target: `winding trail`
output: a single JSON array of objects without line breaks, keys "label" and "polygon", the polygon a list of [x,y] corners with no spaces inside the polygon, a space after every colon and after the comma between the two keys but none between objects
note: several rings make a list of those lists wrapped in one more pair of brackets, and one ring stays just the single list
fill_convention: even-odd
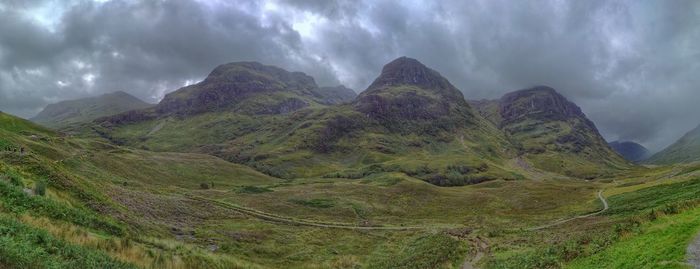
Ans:
[{"label": "winding trail", "polygon": [[465,260],[465,261],[460,268],[461,269],[475,269],[479,268],[476,265],[479,261],[485,257],[489,247],[488,243],[483,239],[482,239],[477,236],[473,245],[477,246],[476,247],[476,252],[475,256],[471,259],[469,260]]},{"label": "winding trail", "polygon": [[595,216],[601,214],[609,209],[609,206],[607,201],[603,196],[602,194],[603,190],[600,190],[597,195],[604,207],[602,210],[596,212],[583,215],[577,216],[570,218],[557,221],[546,225],[535,227],[526,230],[531,231],[536,231],[545,229],[560,225],[574,220],[579,219]]},{"label": "winding trail", "polygon": [[[187,198],[198,201],[210,203],[220,207],[232,210],[242,214],[263,220],[273,222],[289,225],[354,230],[391,230],[395,231],[416,230],[428,230],[458,228],[460,227],[439,226],[364,226],[348,223],[340,223],[303,219],[299,219],[281,216],[234,204],[218,200],[210,199],[195,195],[187,194],[183,193]],[[602,196],[603,189],[596,194],[603,205],[603,209],[599,211],[566,219],[561,220],[545,225],[527,229],[529,231],[534,231],[541,230],[566,223],[573,220],[596,216],[608,210],[609,206],[607,200]],[[473,258],[464,262],[461,267],[463,269],[474,269],[480,260],[485,257],[489,247],[486,241],[477,237],[473,243],[476,247],[476,253]],[[700,237],[694,242],[695,247],[692,253],[695,253],[694,258],[689,258],[689,263],[694,264],[695,268],[700,269]],[[687,250],[691,254],[691,244]]]},{"label": "winding trail", "polygon": [[427,227],[415,226],[361,226],[349,223],[340,223],[311,220],[291,218],[264,212],[234,204],[193,195],[185,195],[187,198],[198,201],[210,203],[228,209],[253,217],[263,220],[290,225],[301,226],[342,229],[355,230],[393,230],[397,231],[406,230],[419,230],[442,229],[454,228],[455,227],[441,226],[431,226]]}]

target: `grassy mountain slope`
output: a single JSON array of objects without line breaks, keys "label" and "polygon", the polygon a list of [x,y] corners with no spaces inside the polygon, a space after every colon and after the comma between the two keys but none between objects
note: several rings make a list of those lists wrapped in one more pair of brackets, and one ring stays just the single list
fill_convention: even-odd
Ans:
[{"label": "grassy mountain slope", "polygon": [[511,141],[518,145],[520,154],[538,168],[570,176],[590,178],[597,177],[629,168],[629,164],[610,148],[602,137],[593,123],[581,112],[580,108],[549,87],[536,87],[506,94],[501,99],[492,101],[486,100],[471,102],[483,116],[503,130]]},{"label": "grassy mountain slope", "polygon": [[629,141],[616,141],[609,143],[610,147],[617,152],[627,160],[633,162],[640,162],[650,157],[651,153],[643,146],[637,143]]},{"label": "grassy mountain slope", "polygon": [[98,118],[113,115],[132,110],[145,108],[151,105],[144,102],[133,96],[121,91],[112,93],[106,94],[94,97],[65,101],[48,105],[41,112],[31,119],[32,121],[51,128],[62,128],[74,124],[88,122]]},{"label": "grassy mountain slope", "polygon": [[[464,225],[484,227],[526,226],[561,217],[571,211],[586,212],[590,194],[596,190],[579,181],[497,181],[473,187],[441,188],[400,173],[377,172],[360,180],[321,178],[281,180],[264,175],[246,167],[206,155],[187,153],[151,152],[115,146],[90,138],[61,137],[46,129],[7,115],[0,128],[10,130],[4,138],[14,144],[28,148],[24,156],[14,152],[1,152],[0,159],[1,190],[0,214],[14,230],[0,236],[19,248],[8,248],[17,252],[0,252],[0,264],[12,267],[26,267],[27,262],[33,262],[44,268],[49,262],[58,266],[83,266],[87,263],[114,266],[156,268],[310,268],[341,268],[348,266],[371,268],[418,266],[457,266],[467,254],[468,243],[443,231]],[[289,225],[261,220],[223,205],[240,205],[276,215],[323,223],[347,223],[354,226],[371,225],[400,227],[396,230],[360,231]],[[29,248],[50,250],[50,246],[39,242],[64,246],[69,252],[54,252],[52,260],[37,258],[42,254],[18,256]],[[20,186],[31,187],[44,179],[48,184],[45,198],[25,194]],[[401,230],[401,226],[425,226],[427,230]],[[493,218],[483,219],[477,216],[497,211]],[[33,241],[36,235],[56,241]]]},{"label": "grassy mountain slope", "polygon": [[[611,246],[610,254],[620,250],[615,244],[625,238],[640,236],[641,241],[657,238],[655,233],[637,233],[638,220],[665,215],[672,219],[685,208],[692,208],[697,192],[698,167],[692,165],[631,170],[614,178],[585,181],[573,179],[497,180],[474,185],[448,188],[439,187],[403,173],[375,171],[355,179],[314,177],[283,180],[267,176],[247,167],[202,154],[153,152],[111,145],[101,139],[65,137],[21,119],[4,114],[0,126],[4,139],[16,147],[26,147],[25,155],[10,151],[0,152],[0,243],[7,247],[0,250],[0,266],[21,267],[196,268],[456,268],[482,254],[486,257],[477,265],[488,268],[531,268],[556,267],[570,261],[596,255]],[[529,231],[528,228],[599,210],[601,205],[596,195],[602,188],[610,203],[611,209],[603,215],[575,220],[563,225],[540,231]],[[396,229],[334,229],[272,221],[269,217],[320,224],[334,223],[356,227],[379,227]],[[46,196],[29,196],[22,187],[32,189],[40,181],[47,181]],[[449,156],[443,148],[437,148],[439,154],[426,156]],[[693,225],[685,225],[682,231],[685,236]],[[679,214],[683,223],[692,219]],[[399,161],[410,163],[413,155]]]},{"label": "grassy mountain slope", "polygon": [[646,163],[657,164],[689,163],[690,162],[700,161],[700,126],[699,126],[686,134],[676,142],[660,152],[657,153],[644,162]]},{"label": "grassy mountain slope", "polygon": [[[129,113],[109,118],[93,129],[103,136],[120,144],[160,151],[196,152],[210,154],[238,163],[246,164],[270,175],[286,178],[317,176],[353,178],[380,172],[403,172],[438,185],[462,185],[500,178],[516,179],[522,177],[506,168],[505,160],[509,159],[511,146],[497,129],[470,108],[459,91],[438,73],[410,58],[400,58],[388,64],[372,86],[351,103],[325,107],[313,92],[319,90],[307,79],[309,87],[299,87],[279,79],[271,79],[264,83],[281,86],[276,91],[279,96],[293,96],[310,104],[284,113],[257,113],[243,108],[258,107],[257,102],[270,97],[265,90],[240,89],[248,84],[241,85],[234,81],[212,83],[217,79],[208,78],[194,88],[185,88],[172,93],[157,106],[143,113],[151,116],[142,117]],[[223,110],[205,105],[206,111],[171,105],[176,95],[179,103],[195,105],[205,96],[226,96],[216,99],[216,107],[227,107]],[[228,68],[225,75],[216,69],[214,77],[235,78],[246,76],[241,68]],[[269,78],[305,77],[297,73],[261,73],[257,76]],[[167,107],[176,115],[163,114]],[[269,67],[276,72],[283,71]]]},{"label": "grassy mountain slope", "polygon": [[356,98],[357,94],[354,90],[347,88],[342,85],[332,87],[322,87],[315,93],[320,96],[325,104],[339,104],[346,103],[350,102]]},{"label": "grassy mountain slope", "polygon": [[[287,178],[317,176],[354,178],[378,172],[403,172],[440,185],[462,185],[500,178],[516,179],[522,177],[508,169],[506,162],[512,154],[511,145],[497,129],[470,108],[459,91],[438,73],[410,58],[400,58],[388,64],[372,86],[351,103],[333,106],[322,106],[313,93],[304,91],[283,81],[271,80],[263,84],[281,85],[276,94],[307,100],[309,104],[288,113],[251,113],[247,110],[261,98],[268,98],[263,89],[239,89],[249,84],[226,83],[208,84],[216,79],[208,78],[197,87],[201,93],[194,94],[195,89],[186,88],[174,92],[169,96],[209,96],[208,89],[217,93],[217,107],[226,106],[225,110],[204,106],[209,110],[179,116],[159,113],[170,108],[174,111],[193,111],[178,109],[168,97],[150,112],[161,116],[135,116],[131,113],[109,118],[94,130],[113,141],[123,144],[152,150],[207,153],[238,163],[246,164],[270,175]],[[215,70],[216,77],[246,77],[248,72],[234,67],[223,74]],[[180,103],[197,104],[200,97]],[[247,92],[244,99],[237,97],[239,92]],[[284,78],[297,75],[277,75]],[[265,77],[275,77],[273,72]]]}]

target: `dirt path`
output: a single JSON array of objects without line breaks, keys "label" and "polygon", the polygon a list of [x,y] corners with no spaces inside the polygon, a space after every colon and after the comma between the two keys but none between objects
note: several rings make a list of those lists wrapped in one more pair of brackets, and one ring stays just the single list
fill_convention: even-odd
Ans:
[{"label": "dirt path", "polygon": [[546,229],[552,227],[566,223],[574,220],[579,219],[595,216],[600,214],[608,210],[609,206],[607,200],[603,197],[602,192],[604,191],[600,190],[597,195],[604,207],[602,210],[592,213],[578,216],[570,218],[557,221],[546,225],[535,227],[528,229],[528,231],[534,231]]},{"label": "dirt path", "polygon": [[221,201],[209,199],[192,195],[186,195],[187,198],[198,201],[206,202],[244,214],[249,216],[268,221],[285,224],[299,226],[319,227],[326,228],[346,229],[355,230],[424,230],[456,228],[454,227],[446,227],[432,226],[428,227],[410,226],[361,226],[349,223],[339,223],[300,219],[280,216],[233,204]]},{"label": "dirt path", "polygon": [[696,269],[700,269],[700,236],[699,234],[687,248],[687,262],[691,267]]},{"label": "dirt path", "polygon": [[484,240],[478,237],[475,240],[474,245],[476,245],[476,251],[477,251],[475,255],[472,259],[468,260],[465,260],[465,261],[461,267],[461,269],[477,269],[476,265],[479,261],[485,257],[486,253],[488,250],[488,243]]}]

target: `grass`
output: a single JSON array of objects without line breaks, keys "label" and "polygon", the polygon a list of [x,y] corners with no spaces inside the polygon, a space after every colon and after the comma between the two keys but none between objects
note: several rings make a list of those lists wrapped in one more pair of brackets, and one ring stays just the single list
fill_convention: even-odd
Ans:
[{"label": "grass", "polygon": [[[488,255],[480,265],[487,268],[556,268],[568,262],[603,253],[618,243],[643,235],[652,216],[671,219],[693,205],[690,201],[698,195],[694,169],[669,167],[628,170],[613,177],[590,181],[562,177],[514,165],[499,148],[497,138],[484,137],[488,132],[457,131],[466,138],[450,140],[440,136],[392,135],[371,128],[363,136],[342,138],[336,141],[341,148],[360,147],[360,151],[319,154],[306,148],[288,149],[318,125],[304,126],[315,117],[333,119],[333,113],[316,111],[291,121],[268,116],[260,118],[221,114],[203,114],[196,117],[200,122],[165,120],[165,125],[150,136],[146,135],[160,122],[147,122],[142,126],[129,126],[116,132],[134,140],[127,143],[151,149],[187,151],[195,149],[222,157],[193,153],[156,152],[112,145],[95,138],[58,137],[48,133],[37,139],[31,138],[31,126],[3,132],[2,140],[12,145],[24,145],[31,150],[27,156],[0,151],[1,186],[0,210],[9,213],[3,216],[29,228],[44,232],[65,244],[93,250],[112,259],[147,268],[456,268],[475,251],[469,251],[474,237],[485,238],[489,243]],[[299,226],[261,220],[216,202],[250,208],[259,213],[315,223],[343,223],[354,226],[421,226],[423,230],[377,231],[360,231]],[[595,194],[604,188],[612,209],[607,215],[578,220],[540,232],[526,232],[527,228],[594,211],[601,206]],[[46,196],[28,196],[23,191],[46,179]],[[566,164],[573,169],[583,169],[589,165],[567,157]],[[429,183],[431,179],[445,180],[443,185],[472,185],[444,187]],[[66,253],[57,253],[57,263],[71,256]],[[281,179],[269,174],[305,176]],[[187,135],[196,135],[205,140],[187,141]],[[229,144],[219,144],[233,134],[235,139]],[[459,238],[450,234],[456,229],[464,232]],[[7,236],[12,240],[28,241],[19,237]],[[247,135],[253,129],[259,136]],[[261,119],[265,124],[252,124]]]},{"label": "grass", "polygon": [[608,198],[611,209],[605,214],[614,215],[632,215],[639,214],[652,209],[662,210],[666,207],[675,203],[693,200],[700,198],[700,178],[690,180],[676,183],[660,185],[652,187],[640,189],[636,191],[624,193],[612,196]]},{"label": "grass", "polygon": [[38,215],[68,221],[76,224],[116,235],[122,235],[126,232],[123,227],[115,223],[86,210],[67,206],[48,198],[40,196],[30,196],[25,193],[18,187],[10,185],[8,183],[0,181],[0,203],[11,212],[16,214],[20,214],[27,212]]},{"label": "grass", "polygon": [[677,215],[663,216],[654,221],[642,225],[636,233],[627,236],[603,251],[594,255],[572,261],[566,268],[667,268],[689,268],[685,264],[686,247],[700,230],[700,208],[696,208]]},{"label": "grass", "polygon": [[0,218],[0,264],[11,267],[18,268],[136,268],[135,266],[120,262],[112,258],[101,252],[87,248],[67,243],[57,239],[42,230],[25,225],[9,217],[2,215]]},{"label": "grass", "polygon": [[412,239],[403,247],[390,254],[384,253],[393,251],[388,249],[378,250],[377,252],[383,254],[375,254],[369,262],[366,268],[371,269],[388,269],[392,268],[411,269],[434,268],[454,268],[460,266],[469,248],[462,242],[445,234],[439,233],[440,234],[424,235]]}]

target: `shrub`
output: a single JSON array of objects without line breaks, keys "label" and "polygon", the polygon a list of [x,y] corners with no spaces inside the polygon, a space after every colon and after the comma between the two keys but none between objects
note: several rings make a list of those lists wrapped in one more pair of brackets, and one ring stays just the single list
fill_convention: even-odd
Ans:
[{"label": "shrub", "polygon": [[256,194],[260,193],[273,192],[273,190],[269,189],[270,188],[255,186],[243,186],[239,188],[237,192],[240,193]]},{"label": "shrub", "polygon": [[44,196],[46,193],[46,181],[44,180],[40,180],[36,182],[35,183],[34,191],[35,195]]},{"label": "shrub", "polygon": [[316,199],[306,200],[294,199],[289,201],[300,205],[317,208],[330,208],[335,206],[335,204],[333,200],[327,199]]}]

